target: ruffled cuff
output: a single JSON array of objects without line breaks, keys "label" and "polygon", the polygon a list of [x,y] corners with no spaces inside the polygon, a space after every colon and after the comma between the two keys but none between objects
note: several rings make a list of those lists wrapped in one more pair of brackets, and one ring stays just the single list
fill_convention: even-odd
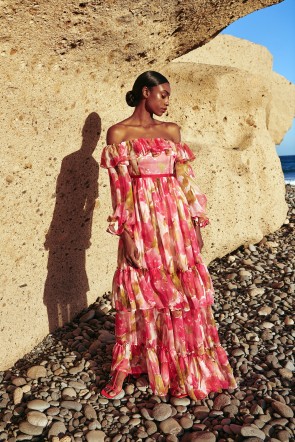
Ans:
[{"label": "ruffled cuff", "polygon": [[191,161],[195,160],[196,157],[187,144],[181,142],[176,144],[176,151],[177,153],[176,158],[176,162],[185,163],[183,162]]},{"label": "ruffled cuff", "polygon": [[129,161],[127,151],[126,143],[122,143],[118,144],[114,144],[105,146],[102,152],[100,165],[104,168],[112,168],[117,166],[118,164],[123,165],[128,165]]},{"label": "ruffled cuff", "polygon": [[120,224],[118,220],[113,220],[112,217],[109,217],[107,221],[109,222],[109,224],[106,230],[109,233],[113,235],[120,236],[125,230],[129,234],[132,239],[134,239],[133,231],[131,226],[130,226],[126,223]]},{"label": "ruffled cuff", "polygon": [[193,219],[194,223],[199,225],[200,228],[202,228],[208,225],[209,223],[210,225],[210,221],[209,218],[205,217],[205,216],[201,217],[193,217]]}]

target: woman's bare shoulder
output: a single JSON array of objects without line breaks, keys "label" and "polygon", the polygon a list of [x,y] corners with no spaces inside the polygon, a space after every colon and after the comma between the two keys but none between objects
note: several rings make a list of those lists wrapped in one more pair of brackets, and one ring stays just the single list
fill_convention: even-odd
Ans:
[{"label": "woman's bare shoulder", "polygon": [[126,133],[126,127],[125,120],[122,121],[117,123],[110,127],[107,132],[106,140],[107,144],[118,144],[124,140]]},{"label": "woman's bare shoulder", "polygon": [[181,141],[181,133],[180,126],[177,124],[173,122],[165,122],[165,130],[167,133],[167,138],[171,139],[173,142],[178,143]]}]

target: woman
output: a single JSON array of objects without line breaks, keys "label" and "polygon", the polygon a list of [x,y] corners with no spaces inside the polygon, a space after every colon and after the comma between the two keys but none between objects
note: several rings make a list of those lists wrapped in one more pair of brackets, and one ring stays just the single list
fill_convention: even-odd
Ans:
[{"label": "woman", "polygon": [[101,166],[108,168],[112,195],[113,215],[109,217],[108,232],[120,236],[118,251],[118,265],[113,281],[112,302],[117,311],[115,324],[116,342],[114,347],[110,381],[100,393],[107,398],[114,398],[121,392],[126,374],[138,375],[147,372],[152,390],[157,395],[189,396],[195,400],[207,396],[209,392],[236,386],[226,354],[220,344],[211,309],[214,292],[210,276],[200,254],[203,244],[200,228],[205,227],[209,222],[206,212],[206,196],[202,194],[194,181],[194,176],[190,163],[195,157],[187,145],[181,142],[179,125],[173,123],[161,122],[153,117],[163,115],[168,108],[171,89],[168,80],[162,75],[154,71],[146,71],[137,78],[131,91],[126,94],[127,104],[136,108],[131,116],[109,128],[107,135],[107,144],[102,153]]}]

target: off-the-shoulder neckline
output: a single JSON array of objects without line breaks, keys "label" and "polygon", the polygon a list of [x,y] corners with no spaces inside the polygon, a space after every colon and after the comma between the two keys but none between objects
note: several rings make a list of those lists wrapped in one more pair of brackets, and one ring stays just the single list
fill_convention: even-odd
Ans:
[{"label": "off-the-shoulder neckline", "polygon": [[134,138],[126,140],[122,140],[121,142],[117,143],[106,144],[108,145],[106,146],[119,145],[123,143],[133,142],[136,141],[143,140],[147,141],[147,140],[151,141],[158,140],[162,140],[171,143],[175,145],[177,144],[181,144],[182,143],[181,141],[177,143],[172,140],[167,139],[162,137],[152,137],[148,138],[141,137],[137,138]]}]

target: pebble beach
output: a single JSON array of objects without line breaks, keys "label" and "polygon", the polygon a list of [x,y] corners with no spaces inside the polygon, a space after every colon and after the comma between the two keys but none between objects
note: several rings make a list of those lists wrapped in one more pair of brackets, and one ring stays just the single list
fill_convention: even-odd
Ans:
[{"label": "pebble beach", "polygon": [[209,268],[215,291],[214,316],[218,325],[221,343],[226,350],[238,384],[238,389],[214,393],[199,401],[194,401],[189,398],[158,397],[153,395],[145,375],[137,379],[131,377],[124,385],[123,391],[113,401],[102,397],[98,394],[108,379],[114,341],[114,312],[111,307],[108,293],[99,298],[73,321],[45,338],[31,353],[26,355],[10,369],[0,373],[0,442],[32,441],[37,442],[102,442],[161,441],[174,442],[215,441],[282,442],[295,440],[294,395],[294,344],[295,340],[294,313],[295,186],[286,183],[286,199],[289,208],[286,221],[280,229],[264,238],[258,243],[240,247],[229,254],[210,263]]}]

